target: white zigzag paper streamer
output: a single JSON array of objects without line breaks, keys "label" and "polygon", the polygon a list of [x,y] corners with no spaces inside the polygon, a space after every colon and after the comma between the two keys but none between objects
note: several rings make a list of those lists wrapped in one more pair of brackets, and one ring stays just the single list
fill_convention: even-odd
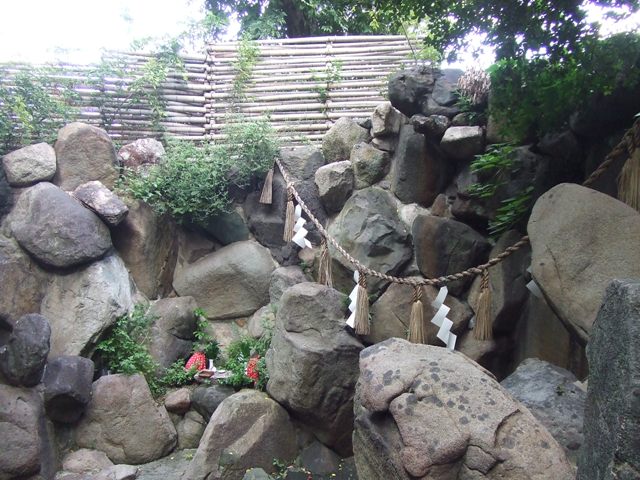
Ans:
[{"label": "white zigzag paper streamer", "polygon": [[359,272],[357,269],[354,273],[353,277],[356,284],[349,296],[350,302],[349,307],[348,307],[351,313],[349,317],[346,322],[347,325],[354,329],[355,329],[355,320],[357,301],[357,294],[359,278]]},{"label": "white zigzag paper streamer", "polygon": [[[526,288],[536,297],[542,299],[543,295],[538,285],[535,281],[533,277],[534,276],[531,276],[531,280],[526,284]],[[530,266],[527,270],[528,273],[531,274],[531,268]]]},{"label": "white zigzag paper streamer", "polygon": [[306,222],[302,216],[302,209],[300,205],[296,205],[294,212],[295,216],[294,235],[291,240],[303,249],[312,247],[310,241],[305,238],[309,231],[304,228]]},{"label": "white zigzag paper streamer", "polygon": [[448,293],[447,287],[443,285],[440,289],[435,299],[431,304],[437,311],[431,322],[440,328],[436,336],[446,344],[447,349],[453,351],[455,347],[457,336],[450,331],[450,330],[454,323],[446,317],[450,310],[448,306],[444,305],[444,301]]}]

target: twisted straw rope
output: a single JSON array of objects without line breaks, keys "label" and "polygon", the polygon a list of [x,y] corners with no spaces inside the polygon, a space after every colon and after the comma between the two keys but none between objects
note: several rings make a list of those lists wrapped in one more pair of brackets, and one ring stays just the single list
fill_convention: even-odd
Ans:
[{"label": "twisted straw rope", "polygon": [[[393,276],[370,268],[365,265],[346,251],[328,232],[307,206],[295,188],[293,180],[284,167],[280,160],[276,157],[276,163],[287,185],[287,192],[293,196],[323,237],[334,246],[337,251],[356,269],[365,274],[376,277],[389,282],[408,285],[415,287],[427,285],[434,286],[440,286],[449,282],[478,275],[499,263],[529,243],[529,236],[525,235],[519,241],[485,263],[454,274],[438,277],[423,279]],[[630,156],[634,151],[640,147],[640,117],[625,134],[616,147],[611,151],[600,165],[581,185],[590,186],[610,167],[612,163],[625,154]]]}]

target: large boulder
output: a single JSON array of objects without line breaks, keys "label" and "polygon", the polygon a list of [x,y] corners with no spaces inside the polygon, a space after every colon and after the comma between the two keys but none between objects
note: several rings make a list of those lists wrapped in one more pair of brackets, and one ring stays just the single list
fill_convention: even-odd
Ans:
[{"label": "large boulder", "polygon": [[308,146],[300,146],[282,147],[280,150],[280,159],[285,168],[294,180],[313,180],[315,172],[326,163],[321,151],[314,146]]},{"label": "large boulder", "polygon": [[278,459],[286,461],[293,460],[296,454],[296,434],[287,412],[277,403],[261,392],[253,390],[243,390],[225,399],[211,418],[204,433],[197,451],[181,480],[206,480],[210,479],[233,480],[241,480],[249,467],[259,467],[270,472],[274,471],[273,459]]},{"label": "large boulder", "polygon": [[404,119],[401,113],[391,105],[391,102],[384,102],[375,108],[371,118],[371,132],[374,137],[379,137],[393,135],[397,134]]},{"label": "large boulder", "polygon": [[192,408],[208,421],[219,406],[226,398],[235,393],[232,387],[219,385],[213,385],[211,386],[199,386],[193,390],[191,397],[191,402]]},{"label": "large boulder", "polygon": [[95,260],[103,256],[112,245],[108,228],[96,215],[84,208],[63,191],[50,183],[44,182],[31,187],[20,195],[12,213],[10,223],[13,234],[19,244],[41,263],[55,267],[69,267]]},{"label": "large boulder", "polygon": [[128,208],[124,202],[116,195],[107,188],[99,181],[92,181],[81,185],[76,188],[73,193],[73,197],[80,201],[86,207],[95,213],[109,226],[117,226],[124,218],[128,212]]},{"label": "large boulder", "polygon": [[51,328],[47,319],[38,314],[29,314],[22,317],[16,322],[7,344],[0,347],[0,370],[8,382],[13,385],[31,387],[37,385],[41,380],[50,346]]},{"label": "large boulder", "polygon": [[94,382],[92,392],[92,400],[84,416],[74,431],[78,447],[96,449],[102,451],[115,463],[138,464],[150,462],[166,455],[175,447],[177,440],[176,431],[165,409],[156,405],[144,377],[139,374],[131,376],[119,374],[103,376]]},{"label": "large boulder", "polygon": [[276,318],[276,325],[270,349],[266,360],[270,378],[266,388],[269,394],[302,422],[311,427],[320,440],[345,455],[350,454],[353,414],[353,397],[357,375],[357,358],[363,344],[347,333],[344,326],[344,314],[341,307],[342,295],[335,290],[315,283],[302,283],[289,288],[283,296]]},{"label": "large boulder", "polygon": [[2,441],[2,448],[0,448],[0,480],[10,480],[18,478],[29,478],[41,469],[41,444],[39,432],[40,418],[42,410],[42,399],[34,390],[17,388],[0,384],[0,437]]},{"label": "large boulder", "polygon": [[570,461],[575,464],[578,457],[578,452],[583,442],[583,416],[586,392],[577,386],[577,379],[572,373],[541,360],[533,358],[529,358],[520,364],[514,372],[501,382],[502,387],[528,408],[531,412],[554,437],[564,449]]},{"label": "large boulder", "polygon": [[94,180],[99,180],[108,188],[113,188],[118,177],[116,150],[111,140],[105,131],[93,126],[79,122],[75,122],[67,125],[59,130],[57,140],[54,147],[57,159],[57,170],[52,182],[65,190],[72,190],[84,183]]},{"label": "large boulder", "polygon": [[48,363],[43,380],[44,388],[45,409],[48,417],[56,422],[65,423],[74,423],[81,417],[90,401],[92,392],[92,383],[94,372],[94,362],[88,358],[77,356],[61,356],[52,359]]},{"label": "large boulder", "polygon": [[368,187],[382,180],[387,172],[389,161],[389,154],[382,150],[380,150],[369,144],[362,142],[355,145],[352,149],[350,156],[350,160],[353,166],[355,178],[355,188],[359,189]]},{"label": "large boulder", "polygon": [[359,125],[353,120],[349,118],[344,117],[337,120],[327,133],[323,136],[322,149],[325,161],[329,163],[348,160],[352,149],[355,144],[362,142],[367,142],[369,139],[369,132],[364,128]]},{"label": "large boulder", "polygon": [[141,166],[146,167],[160,163],[161,159],[165,154],[165,150],[161,142],[155,139],[149,138],[143,138],[125,145],[118,150],[118,155],[122,162],[122,165],[127,168],[136,169]]},{"label": "large boulder", "polygon": [[192,296],[210,319],[225,319],[249,316],[262,306],[269,302],[269,287],[270,277],[275,265],[268,250],[252,240],[232,244],[204,257],[183,269],[174,279],[173,285],[179,296]]},{"label": "large boulder", "polygon": [[561,447],[528,410],[510,396],[488,372],[461,354],[437,347],[414,344],[398,339],[391,339],[364,350],[360,356],[360,377],[358,382],[354,442],[354,452],[359,477],[369,480],[388,480],[418,478],[449,479],[549,479],[566,480],[573,479],[575,474]]},{"label": "large boulder", "polygon": [[354,187],[354,176],[353,167],[349,159],[344,161],[334,162],[323,166],[318,169],[315,174],[315,183],[318,188],[320,198],[325,208],[328,213],[335,213],[340,211],[351,194]]},{"label": "large boulder", "polygon": [[277,304],[286,290],[295,284],[302,283],[309,281],[305,274],[299,266],[290,266],[286,267],[279,267],[274,270],[271,276],[270,282],[269,293],[270,303]]},{"label": "large boulder", "polygon": [[446,169],[441,156],[434,146],[428,143],[424,135],[415,132],[411,125],[403,125],[400,130],[400,134],[397,147],[392,161],[391,174],[391,191],[404,203],[418,203],[429,207],[445,185]]},{"label": "large boulder", "polygon": [[137,288],[149,298],[153,299],[167,295],[171,290],[171,283],[175,267],[177,254],[176,227],[175,223],[168,215],[162,216],[157,215],[147,203],[137,200],[127,199],[128,215],[112,232],[114,246],[126,264],[136,284]]},{"label": "large boulder", "polygon": [[392,75],[389,80],[388,89],[388,96],[392,105],[401,112],[408,117],[421,112],[421,103],[432,93],[435,83],[435,76],[432,68],[422,67],[418,67],[410,70],[402,70]]},{"label": "large boulder", "polygon": [[69,453],[62,460],[62,469],[67,472],[83,474],[94,473],[100,472],[102,470],[113,466],[113,462],[104,454],[106,453],[100,451],[82,448]]},{"label": "large boulder", "polygon": [[[454,220],[438,217],[419,214],[413,222],[412,233],[414,239],[416,260],[421,273],[428,278],[444,276],[456,273],[481,263],[486,260],[490,249],[490,244],[484,237],[470,227]],[[470,279],[464,279],[448,283],[449,290],[455,295],[461,293],[468,284]]]},{"label": "large boulder", "polygon": [[636,247],[640,235],[640,214],[632,208],[613,198],[588,188],[572,184],[560,184],[544,194],[535,204],[529,221],[528,228],[532,249],[532,273],[553,309],[575,332],[586,344],[606,287],[613,278],[640,278],[640,249]]},{"label": "large boulder", "polygon": [[484,138],[484,134],[482,128],[477,126],[455,126],[447,129],[441,140],[440,145],[444,152],[451,157],[457,160],[468,160],[472,159],[474,155],[477,155],[483,152],[485,147]]},{"label": "large boulder", "polygon": [[127,313],[133,306],[133,290],[125,265],[117,255],[111,255],[82,269],[65,275],[52,276],[42,302],[41,314],[49,320],[52,329],[51,342],[51,356],[66,355],[90,355],[104,332],[121,316]]},{"label": "large boulder", "polygon": [[436,80],[432,94],[432,98],[439,104],[445,106],[449,106],[453,104],[458,100],[457,85],[459,79],[462,75],[463,71],[459,69],[452,69],[443,69],[440,76]]},{"label": "large boulder", "polygon": [[607,287],[602,306],[599,311],[592,330],[587,352],[589,363],[589,379],[585,410],[584,431],[585,439],[578,463],[578,480],[633,479],[638,477],[640,469],[640,284],[637,280],[615,280]]},{"label": "large boulder", "polygon": [[[395,203],[389,193],[377,187],[371,187],[356,192],[346,203],[343,209],[328,230],[349,253],[372,268],[393,275],[399,273],[412,257],[412,248],[411,237],[404,224],[398,215]],[[332,255],[335,261],[341,262],[348,269],[354,268],[332,249]],[[369,286],[374,290],[380,287],[381,282],[373,278],[369,278]]]},{"label": "large boulder", "polygon": [[46,143],[40,143],[28,146],[12,152],[2,157],[2,165],[5,171],[9,184],[14,187],[25,187],[41,181],[48,181],[53,177],[56,171],[56,155],[54,149]]}]

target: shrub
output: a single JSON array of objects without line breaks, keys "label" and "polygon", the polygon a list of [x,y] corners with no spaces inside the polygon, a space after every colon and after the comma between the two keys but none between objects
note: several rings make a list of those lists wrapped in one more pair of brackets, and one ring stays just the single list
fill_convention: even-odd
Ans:
[{"label": "shrub", "polygon": [[[265,329],[265,333],[261,338],[257,339],[248,336],[244,336],[233,342],[227,347],[226,354],[227,360],[223,368],[231,373],[231,377],[220,381],[221,384],[231,386],[236,389],[248,387],[254,387],[259,390],[265,390],[269,378],[265,360],[266,353],[270,346],[272,335],[271,329]],[[252,378],[247,375],[247,368],[250,361],[252,361],[252,368],[256,374],[257,378]]]}]

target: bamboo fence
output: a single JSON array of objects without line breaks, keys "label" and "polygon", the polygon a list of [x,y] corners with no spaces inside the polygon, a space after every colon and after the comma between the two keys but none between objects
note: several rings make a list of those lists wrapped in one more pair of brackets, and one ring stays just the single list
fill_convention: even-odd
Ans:
[{"label": "bamboo fence", "polygon": [[[122,78],[105,78],[101,85],[89,84],[85,80],[95,66],[59,65],[56,74],[59,80],[72,82],[78,98],[79,120],[105,128],[114,139],[128,141],[147,136],[167,135],[181,139],[214,140],[222,138],[224,125],[235,120],[268,116],[273,127],[287,143],[317,142],[339,117],[367,118],[375,106],[383,101],[390,74],[414,62],[412,54],[419,42],[402,36],[333,36],[257,41],[258,55],[240,100],[233,93],[233,81],[237,72],[239,42],[214,43],[206,46],[206,55],[183,56],[184,70],[170,73],[157,93],[165,105],[163,118],[154,124],[153,109],[144,101],[131,103],[128,89],[144,66],[153,56],[148,54],[112,52],[106,58],[121,63],[130,74]],[[13,64],[0,66],[7,73],[0,82],[11,83],[12,76],[26,66]],[[98,93],[102,100],[98,107],[95,100]],[[331,67],[336,74],[328,75]]]}]

